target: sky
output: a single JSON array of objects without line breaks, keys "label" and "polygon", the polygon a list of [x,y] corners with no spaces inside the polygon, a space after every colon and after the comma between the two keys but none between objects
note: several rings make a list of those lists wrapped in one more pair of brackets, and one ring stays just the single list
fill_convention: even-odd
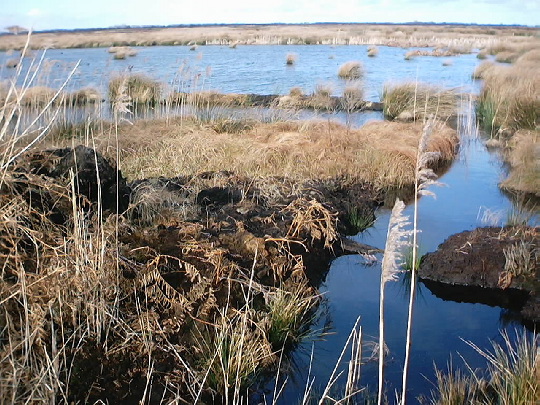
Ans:
[{"label": "sky", "polygon": [[209,0],[205,1],[185,0],[3,0],[0,9],[0,30],[14,24],[35,30],[89,28],[100,28],[124,25],[153,25],[227,23],[277,23],[350,22],[446,22],[459,23],[540,25],[540,0],[332,0],[268,0],[260,2],[252,0]]}]

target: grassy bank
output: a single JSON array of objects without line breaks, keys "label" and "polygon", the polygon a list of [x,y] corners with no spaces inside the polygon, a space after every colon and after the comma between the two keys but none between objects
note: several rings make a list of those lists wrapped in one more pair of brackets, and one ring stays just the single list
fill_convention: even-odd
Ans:
[{"label": "grassy bank", "polygon": [[[37,49],[54,47],[59,48],[77,48],[168,45],[226,45],[235,47],[239,45],[288,44],[369,45],[384,45],[404,47],[433,47],[442,46],[450,49],[469,52],[475,48],[489,48],[491,52],[500,51],[512,46],[507,44],[527,44],[534,36],[538,29],[523,27],[436,25],[348,24],[314,24],[284,25],[236,25],[140,28],[115,29],[33,34],[32,46]],[[24,45],[24,35],[2,35],[0,39],[0,50],[21,49]]]},{"label": "grassy bank", "polygon": [[[313,179],[341,178],[372,183],[378,188],[401,187],[412,184],[414,176],[414,165],[418,141],[422,127],[422,123],[373,122],[354,130],[333,122],[321,121],[261,123],[249,120],[242,125],[230,125],[232,132],[223,131],[228,128],[220,121],[203,125],[196,120],[179,119],[175,120],[139,121],[133,124],[122,124],[118,129],[118,137],[113,138],[111,127],[94,134],[97,148],[110,157],[119,153],[123,171],[130,180],[160,176],[192,175],[206,171],[220,171],[227,170],[241,175],[260,178],[276,176],[298,181]],[[436,165],[443,166],[454,158],[458,142],[456,132],[443,124],[438,124],[430,145],[430,150],[440,152],[442,157]]]}]

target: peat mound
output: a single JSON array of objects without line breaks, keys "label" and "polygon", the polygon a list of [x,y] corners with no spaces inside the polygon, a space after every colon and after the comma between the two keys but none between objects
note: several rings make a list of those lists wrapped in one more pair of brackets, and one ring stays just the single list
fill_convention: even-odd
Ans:
[{"label": "peat mound", "polygon": [[437,251],[424,256],[419,271],[419,276],[434,294],[444,299],[471,302],[478,302],[520,311],[523,321],[540,322],[540,245],[538,227],[485,227],[452,235],[440,245]]}]

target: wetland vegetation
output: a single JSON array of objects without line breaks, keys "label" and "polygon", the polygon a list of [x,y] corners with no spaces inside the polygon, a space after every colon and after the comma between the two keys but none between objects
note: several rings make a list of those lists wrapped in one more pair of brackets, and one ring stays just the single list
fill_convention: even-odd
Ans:
[{"label": "wetland vegetation", "polygon": [[[290,397],[282,393],[298,371],[294,355],[305,343],[325,336],[332,328],[318,329],[327,304],[320,290],[336,257],[354,254],[366,262],[381,264],[380,313],[361,315],[376,318],[381,330],[371,356],[367,359],[361,319],[343,335],[351,332],[329,380],[315,385],[308,375],[304,390],[294,393],[299,404],[393,402],[385,374],[391,358],[384,332],[385,287],[410,267],[408,326],[403,367],[403,386],[396,390],[400,403],[528,404],[539,400],[540,354],[535,326],[539,321],[540,252],[538,230],[534,220],[465,232],[421,260],[417,240],[420,195],[434,194],[431,188],[466,146],[462,127],[476,128],[476,122],[463,119],[475,111],[490,146],[498,148],[510,171],[499,187],[532,204],[531,217],[538,214],[533,199],[539,196],[539,39],[534,29],[522,27],[325,25],[319,26],[182,27],[165,29],[119,30],[0,37],[6,76],[0,88],[0,265],[0,403],[280,403]],[[226,45],[225,52],[235,52],[244,45],[297,44],[362,45],[364,60],[348,59],[332,73],[343,90],[337,93],[332,83],[317,83],[310,93],[296,87],[280,94],[226,93],[196,85],[204,74],[193,72],[179,85],[126,69],[111,75],[100,88],[68,86],[80,65],[64,73],[65,82],[49,81],[56,62],[26,56],[31,49],[103,47],[117,63],[142,56],[135,46],[156,45],[189,46]],[[417,272],[426,282],[471,285],[497,291],[489,305],[514,308],[528,327],[513,337],[503,330],[502,339],[488,347],[469,342],[470,347],[486,359],[484,371],[469,367],[432,371],[433,389],[412,398],[406,382],[422,377],[409,368]],[[387,47],[424,47],[408,59],[475,53],[489,59],[467,74],[481,81],[478,95],[408,77],[380,88],[381,100],[366,98],[367,63],[381,59]],[[382,209],[394,206],[384,249],[349,238],[368,229]],[[306,62],[301,53],[284,52],[278,63],[282,69],[295,69]],[[364,386],[361,369],[379,363],[377,388]],[[379,120],[353,126],[352,115],[382,110]],[[414,206],[414,214],[408,219],[399,198]],[[444,294],[450,290],[447,284],[432,284]],[[399,258],[411,251],[407,267]]]}]

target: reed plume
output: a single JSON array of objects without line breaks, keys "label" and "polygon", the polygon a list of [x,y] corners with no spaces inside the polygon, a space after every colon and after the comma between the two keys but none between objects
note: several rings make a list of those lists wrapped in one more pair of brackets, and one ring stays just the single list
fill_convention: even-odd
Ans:
[{"label": "reed plume", "polygon": [[427,189],[430,185],[440,185],[441,183],[437,182],[437,176],[432,169],[428,168],[429,164],[440,158],[440,152],[428,152],[428,145],[435,123],[434,119],[430,117],[424,127],[422,135],[419,142],[417,153],[415,173],[415,186],[414,203],[413,226],[412,261],[410,291],[405,358],[402,381],[402,392],[401,405],[405,404],[406,391],[408,372],[408,367],[410,355],[412,326],[413,308],[416,292],[416,273],[418,265],[417,254],[417,236],[419,231],[417,226],[418,216],[418,200],[420,195],[429,195],[435,197],[434,193]]},{"label": "reed plume", "polygon": [[408,218],[402,214],[405,207],[404,201],[397,199],[392,211],[388,228],[384,255],[382,265],[380,288],[380,310],[379,333],[379,376],[378,399],[378,405],[382,404],[383,392],[384,358],[384,288],[387,281],[396,281],[398,278],[397,274],[400,270],[400,266],[402,259],[402,249],[407,243],[406,241],[411,232],[403,229],[410,223],[407,222]]}]

